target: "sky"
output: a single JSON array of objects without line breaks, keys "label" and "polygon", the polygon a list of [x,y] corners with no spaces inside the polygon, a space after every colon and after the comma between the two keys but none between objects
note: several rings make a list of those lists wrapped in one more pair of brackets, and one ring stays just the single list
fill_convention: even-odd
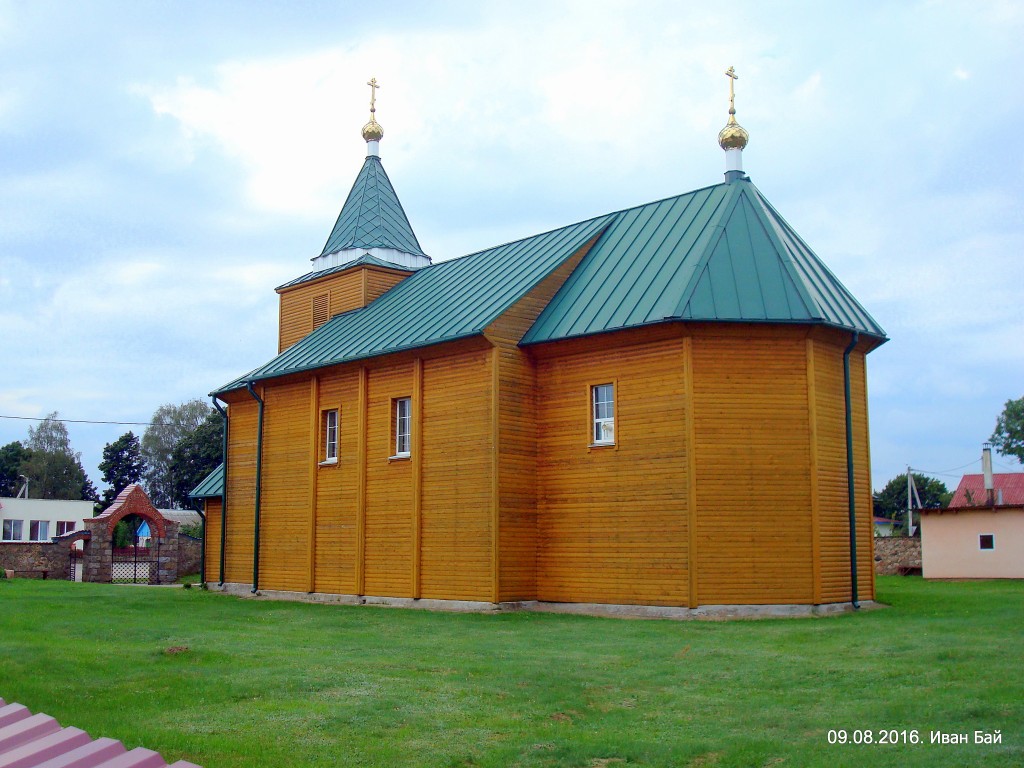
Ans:
[{"label": "sky", "polygon": [[[1024,159],[1018,134],[1024,125],[1024,2],[599,2],[148,2],[0,2],[0,417],[0,445],[26,438],[30,420],[56,410],[63,419],[146,423],[160,405],[197,398],[274,357],[277,339],[277,285],[307,272],[323,246],[364,158],[370,77],[377,77],[382,160],[425,251],[436,261],[720,182],[726,164],[716,137],[728,114],[728,66],[735,66],[737,119],[751,133],[743,165],[753,182],[888,333],[891,340],[868,357],[872,471],[875,489],[910,466],[954,486],[963,472],[980,471],[980,453],[1006,400],[1024,396]],[[71,442],[98,488],[103,447],[134,425],[70,423]],[[1021,470],[1016,460],[996,455],[996,471]]]}]

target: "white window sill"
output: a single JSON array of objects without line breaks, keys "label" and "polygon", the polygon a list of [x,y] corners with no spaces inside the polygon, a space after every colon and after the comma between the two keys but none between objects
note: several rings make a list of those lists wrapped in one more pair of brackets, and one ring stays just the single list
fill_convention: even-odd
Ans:
[{"label": "white window sill", "polygon": [[329,466],[337,465],[339,459],[335,458],[330,458],[332,459],[327,459],[318,463],[318,466],[322,467]]},{"label": "white window sill", "polygon": [[617,443],[613,442],[596,442],[591,444],[587,447],[592,448],[596,448],[615,447]]},{"label": "white window sill", "polygon": [[402,453],[387,457],[389,462],[396,461],[402,461],[409,460],[412,454],[409,453]]}]

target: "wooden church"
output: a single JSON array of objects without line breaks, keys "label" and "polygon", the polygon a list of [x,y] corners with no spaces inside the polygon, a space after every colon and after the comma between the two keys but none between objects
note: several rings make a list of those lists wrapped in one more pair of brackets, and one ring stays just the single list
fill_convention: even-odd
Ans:
[{"label": "wooden church", "polygon": [[207,505],[205,579],[230,591],[310,594],[345,602],[464,608],[503,606],[566,610],[633,605],[657,615],[688,615],[727,606],[854,606],[874,598],[872,516],[865,356],[886,340],[885,333],[763,196],[741,169],[747,132],[736,122],[731,79],[729,121],[719,136],[728,166],[724,183],[590,219],[448,261],[432,263],[414,233],[378,155],[383,132],[373,113],[362,131],[368,155],[313,270],[280,286],[279,355],[213,393],[227,417],[226,462],[193,493]]}]

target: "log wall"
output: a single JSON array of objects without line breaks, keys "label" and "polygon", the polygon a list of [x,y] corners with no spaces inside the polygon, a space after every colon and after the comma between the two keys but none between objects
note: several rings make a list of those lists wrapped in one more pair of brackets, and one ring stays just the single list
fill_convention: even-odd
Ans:
[{"label": "log wall", "polygon": [[[264,589],[484,601],[525,600],[682,605],[836,602],[850,600],[842,352],[849,336],[791,328],[668,325],[521,350],[515,343],[518,324],[532,322],[527,310],[518,322],[491,326],[488,344],[465,342],[279,380],[265,388],[266,407],[260,581]],[[256,403],[245,391],[229,396],[230,432],[228,489],[226,581],[252,583]],[[858,507],[860,599],[873,598],[871,508],[864,347],[851,355]],[[591,446],[590,386],[615,384],[616,445]],[[413,397],[413,451],[409,458],[394,458],[394,399]],[[323,410],[339,410],[339,461],[320,466]],[[210,515],[207,579],[218,579],[220,516]]]}]

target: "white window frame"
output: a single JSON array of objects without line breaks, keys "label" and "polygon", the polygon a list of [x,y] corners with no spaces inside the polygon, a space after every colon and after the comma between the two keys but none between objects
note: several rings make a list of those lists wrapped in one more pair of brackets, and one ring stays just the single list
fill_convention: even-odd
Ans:
[{"label": "white window frame", "polygon": [[408,458],[411,454],[412,418],[411,397],[394,399],[394,444],[395,452],[392,458]]},{"label": "white window frame", "polygon": [[[42,542],[49,541],[49,525],[50,521],[46,520],[30,520],[29,531],[29,540],[36,542]],[[32,532],[33,527],[35,527],[35,536]]]},{"label": "white window frame", "polygon": [[[23,525],[24,521],[20,519],[4,519],[2,524],[3,528],[0,532],[3,536],[2,541],[22,541],[23,531]],[[8,535],[8,530],[11,533]]]},{"label": "white window frame", "polygon": [[[985,552],[994,551],[995,549],[995,535],[991,533],[983,533],[979,535],[979,551]],[[992,545],[991,547],[982,547],[982,540],[985,536],[990,537]]]},{"label": "white window frame", "polygon": [[56,521],[56,536],[62,536],[74,532],[76,529],[76,521]]},{"label": "white window frame", "polygon": [[608,382],[590,386],[591,442],[592,446],[610,446],[616,444],[615,427],[615,382]]},{"label": "white window frame", "polygon": [[323,458],[320,462],[320,466],[338,464],[338,451],[340,424],[340,409],[328,409],[323,411],[321,421],[323,432]]}]

